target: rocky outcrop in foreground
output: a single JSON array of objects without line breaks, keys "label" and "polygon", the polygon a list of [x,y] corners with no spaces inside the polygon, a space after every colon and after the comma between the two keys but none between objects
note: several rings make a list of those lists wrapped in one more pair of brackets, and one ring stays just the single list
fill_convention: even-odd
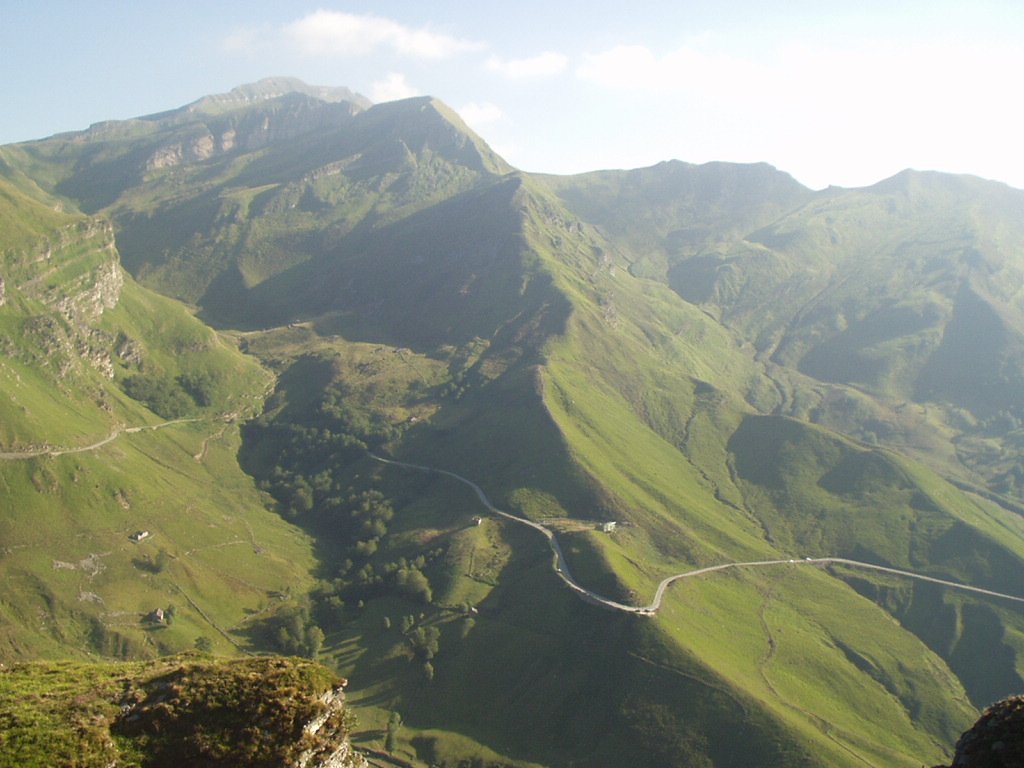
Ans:
[{"label": "rocky outcrop in foreground", "polygon": [[974,726],[963,734],[957,743],[952,766],[940,766],[935,768],[1024,768],[1024,695],[1007,699],[988,708]]},{"label": "rocky outcrop in foreground", "polygon": [[83,768],[139,765],[149,768],[191,766],[281,768],[366,768],[365,759],[352,751],[348,738],[351,723],[342,692],[344,681],[320,665],[300,659],[269,657],[222,660],[185,656],[156,661],[97,664],[62,662],[21,664],[0,668],[0,765],[36,766],[75,765]]}]

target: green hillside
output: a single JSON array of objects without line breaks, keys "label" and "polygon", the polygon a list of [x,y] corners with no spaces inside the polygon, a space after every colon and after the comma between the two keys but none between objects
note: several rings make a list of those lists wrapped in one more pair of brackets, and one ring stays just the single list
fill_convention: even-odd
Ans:
[{"label": "green hillside", "polygon": [[[314,562],[309,540],[276,517],[236,461],[240,421],[259,408],[269,377],[260,367],[174,302],[139,287],[119,267],[112,229],[105,222],[69,214],[55,215],[41,198],[11,196],[16,204],[4,208],[22,227],[4,254],[4,302],[0,312],[6,348],[0,371],[0,478],[3,494],[1,571],[8,588],[0,605],[0,655],[10,659],[95,654],[120,657],[145,657],[191,648],[198,638],[225,652],[249,646],[247,624],[256,612],[274,609],[271,594],[303,590]],[[157,608],[174,618],[153,621]],[[140,542],[130,537],[142,529],[150,534]]]},{"label": "green hillside", "polygon": [[[804,557],[841,557],[1019,596],[1024,578],[1024,499],[1018,494],[1021,355],[1021,193],[977,179],[907,172],[869,189],[811,192],[769,166],[664,164],[647,169],[553,178],[514,171],[437,99],[421,98],[371,106],[355,95],[277,79],[201,100],[187,108],[0,149],[4,247],[3,476],[15,509],[0,516],[9,593],[1,603],[2,656],[151,656],[209,644],[222,655],[261,649],[318,656],[346,676],[362,724],[353,742],[376,748],[395,712],[402,713],[397,754],[415,765],[457,765],[472,758],[499,765],[914,766],[942,761],[980,706],[1024,687],[1024,617],[1014,603],[854,566],[809,564]],[[646,606],[665,577],[717,564],[772,561],[680,580],[653,616],[591,604],[563,584],[541,532],[487,511],[469,481],[500,509],[552,530],[580,587],[625,605]],[[174,605],[172,621],[145,621],[147,613]]]},{"label": "green hillside", "polygon": [[[1019,403],[1021,309],[1014,289],[1020,274],[1019,249],[1024,193],[980,179],[907,171],[865,190],[832,189],[813,195],[795,188],[786,175],[758,166],[744,167],[744,185],[736,190],[739,170],[669,164],[645,170],[599,173],[554,180],[551,186],[574,211],[614,210],[598,221],[633,269],[657,256],[667,268],[648,272],[752,344],[782,398],[777,411],[908,452],[943,472],[1017,496]],[[695,225],[712,219],[711,235],[694,236]],[[991,449],[993,438],[1007,454],[997,457]]]}]

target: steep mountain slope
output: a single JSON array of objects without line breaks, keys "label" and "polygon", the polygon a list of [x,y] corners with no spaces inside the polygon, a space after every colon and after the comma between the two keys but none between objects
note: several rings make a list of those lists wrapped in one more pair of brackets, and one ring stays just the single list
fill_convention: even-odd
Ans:
[{"label": "steep mountain slope", "polygon": [[[93,127],[90,131],[22,145],[9,150],[18,162],[46,170],[38,174],[52,193],[73,197],[87,212],[105,208],[118,230],[118,245],[126,267],[145,284],[200,306],[209,317],[234,324],[259,325],[280,323],[281,315],[320,314],[300,300],[265,314],[252,290],[272,277],[287,282],[290,272],[322,253],[358,254],[375,231],[511,169],[484,144],[468,133],[457,116],[439,102],[425,98],[361,109],[362,102],[319,100],[306,89],[258,99],[243,98],[246,89],[162,115]],[[284,291],[270,287],[262,292],[275,295],[279,304]]]},{"label": "steep mountain slope", "polygon": [[[727,332],[696,309],[672,302],[670,294],[597,260],[586,284],[577,283],[573,318],[565,337],[549,349],[547,403],[581,466],[617,498],[615,517],[639,529],[610,539],[593,532],[589,542],[606,567],[627,583],[619,594],[650,594],[655,578],[692,567],[724,561],[800,556],[808,552],[841,552],[858,559],[955,574],[958,581],[986,580],[1014,593],[1020,581],[1021,518],[966,499],[917,469],[910,473],[884,455],[849,447],[833,435],[797,454],[784,451],[790,440],[807,439],[816,433],[803,425],[748,415],[767,382],[752,352],[731,341]],[[810,688],[849,701],[859,695],[837,683],[838,671],[862,658],[881,659],[893,640],[884,634],[871,649],[869,624],[886,620],[867,611],[854,640],[833,635],[833,648],[846,657],[821,662],[823,675]],[[750,663],[751,656],[733,655],[738,622],[713,646],[671,631],[665,633],[682,646],[699,643],[699,658],[729,680]],[[874,668],[879,681],[920,717],[924,711],[911,702],[922,691],[920,679],[909,688],[881,664]],[[1011,611],[1001,614],[995,645],[987,651],[1005,658],[1003,631],[1010,649],[1020,640],[1020,615]],[[772,483],[762,474],[777,461],[792,493],[775,506],[762,488]],[[790,653],[808,658],[818,653],[774,637],[768,624],[761,625],[772,660],[788,645]],[[761,670],[770,691],[766,709],[785,703],[779,715],[791,720],[794,701]],[[1004,692],[1021,684],[1019,656],[1002,671]],[[901,541],[892,530],[909,511],[909,553],[891,549]],[[843,605],[850,597],[835,583],[818,597],[822,604]],[[965,672],[964,681],[981,702],[996,692]],[[934,727],[955,730],[949,711],[921,717]],[[676,333],[659,333],[648,315],[656,305],[658,318]],[[748,424],[763,424],[761,444],[754,443]],[[801,676],[806,685],[815,676],[813,664],[805,663]],[[885,717],[861,732],[878,733],[885,728]],[[789,591],[783,599],[791,610],[802,602]],[[790,529],[807,524],[799,535],[783,534],[780,523]],[[822,619],[805,614],[794,622],[814,624]],[[956,690],[950,675],[936,689]],[[827,632],[838,633],[844,622],[837,618]],[[742,605],[742,586],[732,598]],[[842,612],[861,614],[852,604]],[[677,627],[694,623],[687,615]],[[825,711],[821,701],[810,712]],[[651,574],[653,563],[665,570]]]},{"label": "steep mountain slope", "polygon": [[[0,654],[7,658],[96,653],[139,657],[191,647],[198,637],[223,650],[248,643],[240,628],[248,613],[266,607],[268,592],[306,583],[313,561],[308,540],[270,513],[232,457],[239,437],[236,422],[259,403],[267,383],[266,374],[174,303],[138,287],[120,268],[112,229],[106,221],[68,212],[16,174],[0,179],[0,219],[18,224],[5,229],[1,311],[4,351],[0,369],[0,482],[3,488],[0,570],[7,588],[0,604]],[[147,538],[133,542],[131,535],[146,530]],[[154,620],[158,608],[166,618]]]},{"label": "steep mountain slope", "polygon": [[788,175],[765,164],[751,165],[716,163],[695,166],[677,161],[668,161],[652,167],[627,171],[599,171],[567,177],[546,176],[540,177],[577,215],[600,228],[605,236],[621,248],[634,275],[669,280],[677,263],[767,224],[815,196]]},{"label": "steep mountain slope", "polygon": [[[1022,327],[1012,325],[1013,310],[977,300],[965,316],[1000,317],[999,332],[962,337],[947,314],[945,329],[916,327],[891,333],[901,342],[876,348],[874,361],[916,372],[898,394],[862,378],[875,369],[848,348],[835,352],[832,369],[807,365],[831,332],[804,320],[835,307],[836,294],[880,328],[899,313],[886,314],[878,305],[912,302],[901,295],[944,286],[953,299],[981,278],[966,273],[976,261],[960,247],[944,246],[943,233],[971,224],[974,241],[988,243],[992,271],[1001,270],[1003,287],[1019,267],[1008,236],[1019,228],[1019,192],[977,180],[909,174],[866,191],[822,192],[823,201],[798,203],[793,211],[731,244],[709,246],[694,254],[679,254],[670,271],[672,287],[749,344],[746,355],[762,375],[752,378],[710,379],[689,411],[694,429],[683,432],[683,451],[714,485],[716,497],[750,513],[764,529],[765,539],[786,553],[845,551],[849,557],[928,571],[936,567],[964,582],[984,581],[1018,592],[1021,522],[1014,499],[999,500],[1010,512],[996,509],[978,497],[966,498],[924,471],[863,445],[853,446],[791,420],[735,413],[723,424],[723,392],[733,391],[761,413],[789,414],[849,431],[855,436],[896,446],[940,469],[983,484],[990,476],[994,444],[1001,445],[1002,463],[1016,451],[1011,414],[985,415],[999,400],[980,383],[999,375],[1011,377]],[[1024,686],[1018,652],[1021,622],[1016,614],[979,606],[978,625],[992,625],[988,650],[952,652],[960,636],[952,626],[962,615],[959,607],[915,587],[916,598],[871,588],[867,592],[955,666],[978,705]],[[593,178],[559,180],[552,186],[578,210],[592,192]],[[772,242],[776,248],[733,260],[714,255],[719,248],[736,255],[767,232],[781,232],[792,226],[792,237]],[[653,188],[645,199],[648,219],[671,218],[680,205],[674,196],[658,196]],[[979,653],[1010,662],[999,672],[963,662]],[[825,223],[849,222],[846,236],[859,242],[851,249],[839,235],[819,236]],[[796,337],[820,345],[802,358],[785,356],[798,346]],[[908,336],[923,330],[936,341],[923,351]],[[679,435],[681,419],[663,419],[661,435]],[[619,435],[615,445],[633,461],[639,454]],[[625,224],[611,232],[628,248],[630,229]],[[968,447],[984,439],[989,453],[970,455]],[[963,348],[949,356],[936,350],[959,340]],[[913,206],[901,208],[891,195],[914,196]],[[714,344],[713,358],[721,361],[730,345]],[[629,185],[622,180],[622,207],[629,211]],[[921,259],[900,261],[895,254],[920,251]],[[704,357],[698,349],[687,351],[688,366]],[[957,377],[938,368],[936,360],[962,371]],[[711,261],[718,265],[710,273],[718,283],[709,283],[703,275]],[[598,369],[593,347],[586,377]],[[718,417],[701,412],[714,402]],[[633,357],[629,378],[642,368]],[[953,390],[966,376],[975,384]],[[618,174],[596,174],[610,184]],[[926,253],[931,273],[920,271]],[[637,251],[624,252],[625,260],[636,260]],[[924,619],[929,609],[944,617]],[[643,390],[649,395],[659,391],[650,384]],[[728,434],[725,450],[716,441]],[[874,237],[873,251],[863,243]]]},{"label": "steep mountain slope", "polygon": [[[371,107],[341,93],[323,101],[314,88],[265,83],[177,111],[2,149],[15,219],[22,221],[25,191],[108,219],[66,214],[113,235],[129,270],[143,282],[197,306],[203,318],[226,326],[278,376],[262,415],[242,429],[239,459],[288,519],[315,536],[319,559],[311,601],[280,611],[287,623],[236,623],[307,652],[318,648],[352,680],[352,698],[368,721],[365,740],[398,709],[411,733],[407,756],[442,765],[475,753],[551,765],[916,765],[940,760],[980,706],[1024,684],[1024,617],[1010,605],[872,572],[805,564],[805,555],[844,556],[1016,594],[1024,574],[1024,523],[984,446],[1012,452],[1016,392],[978,370],[998,362],[1001,379],[1019,381],[1019,328],[1010,284],[1020,240],[1017,193],[977,181],[909,174],[867,190],[811,192],[768,166],[662,164],[651,169],[558,179],[513,171],[439,101],[420,98]],[[550,553],[541,535],[485,514],[476,494],[452,478],[378,462],[366,449],[471,478],[499,507],[555,530],[568,568],[584,586],[623,603],[644,605],[665,576],[725,562],[782,561],[688,580],[672,587],[658,616],[610,612],[578,600],[552,571]],[[158,380],[196,383],[209,341],[159,345],[148,336],[156,378],[127,351],[112,372],[149,409],[170,407]],[[127,280],[142,302],[110,309],[108,332],[141,339],[146,318],[174,313]],[[182,590],[184,554],[169,562],[170,587]],[[65,495],[74,478],[58,474],[48,486]],[[935,468],[985,495],[964,492],[934,473]],[[143,408],[110,386],[118,408]],[[224,486],[235,502],[256,497]],[[195,402],[198,415],[224,412]],[[197,506],[180,523],[194,529]],[[955,378],[968,352],[971,372]]]},{"label": "steep mountain slope", "polygon": [[[679,295],[701,307],[753,344],[779,389],[778,412],[823,423],[861,438],[911,451],[943,472],[1016,497],[1019,394],[1021,319],[1018,296],[1024,193],[981,179],[908,171],[864,190],[831,189],[815,195],[786,186],[786,177],[755,166],[745,170],[745,193],[726,196],[745,213],[720,217],[710,238],[691,238],[686,234],[724,206],[718,202],[738,172],[722,173],[714,164],[693,168],[669,165],[638,171],[595,174],[552,182],[562,199],[581,215],[614,198],[617,215],[600,223],[635,265],[655,256],[667,260],[663,278]],[[651,221],[646,242],[636,238],[637,221]],[[989,448],[992,438],[1007,452],[999,458]],[[697,205],[691,202],[693,188],[707,190]]]}]

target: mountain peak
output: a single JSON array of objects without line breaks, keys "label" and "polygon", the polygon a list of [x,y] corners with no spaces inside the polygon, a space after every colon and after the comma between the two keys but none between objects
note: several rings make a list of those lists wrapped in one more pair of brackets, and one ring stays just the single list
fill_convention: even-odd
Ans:
[{"label": "mountain peak", "polygon": [[435,148],[444,147],[468,167],[495,175],[504,175],[514,169],[464,122],[457,112],[434,96],[417,96],[410,98],[377,104],[360,116],[366,125],[376,125],[381,134],[393,134],[411,145],[419,145],[424,142],[435,144]]},{"label": "mountain peak", "polygon": [[908,168],[867,188],[875,192],[893,193],[900,192],[908,195],[930,191],[944,191],[948,193],[976,194],[984,190],[1013,189],[1001,182],[991,181],[974,175],[953,173],[930,170],[919,170]]},{"label": "mountain peak", "polygon": [[373,104],[368,98],[345,87],[317,86],[308,84],[298,78],[278,76],[265,78],[253,83],[244,84],[233,88],[227,93],[208,95],[188,105],[187,109],[192,112],[219,112],[237,107],[269,100],[290,94],[302,94],[330,103],[350,102],[360,109],[368,109]]}]

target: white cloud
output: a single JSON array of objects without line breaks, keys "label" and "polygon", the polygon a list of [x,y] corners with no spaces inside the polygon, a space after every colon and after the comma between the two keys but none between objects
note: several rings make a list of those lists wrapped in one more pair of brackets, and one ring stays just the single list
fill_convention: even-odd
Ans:
[{"label": "white cloud", "polygon": [[709,51],[696,47],[682,47],[660,55],[641,45],[619,45],[599,53],[586,55],[575,73],[580,79],[605,88],[641,93],[669,93],[684,94],[743,108],[773,106],[776,114],[786,107],[798,108],[801,113],[828,112],[874,121],[899,113],[951,111],[949,106],[959,100],[958,114],[970,113],[965,104],[987,111],[1017,103],[1011,96],[1010,74],[1024,67],[1024,51],[954,44],[932,45],[893,43],[877,43],[869,47],[850,47],[789,44],[758,58]]},{"label": "white cloud", "polygon": [[728,56],[708,54],[696,48],[684,47],[667,53],[659,57],[647,47],[636,45],[619,45],[600,53],[587,55],[575,74],[582,79],[609,88],[659,92],[668,92],[686,90],[719,90],[725,87],[756,87],[763,78],[760,66],[754,62]]},{"label": "white cloud", "polygon": [[659,65],[653,53],[646,47],[635,45],[620,45],[606,51],[596,54],[587,54],[582,65],[577,70],[577,75],[582,79],[605,87],[621,89],[636,89],[663,80],[665,75],[659,72]]},{"label": "white cloud", "polygon": [[536,56],[525,58],[504,60],[497,57],[491,57],[486,65],[489,70],[497,72],[510,79],[521,79],[550,76],[558,74],[565,70],[568,65],[568,59],[565,55],[554,52],[545,52]]},{"label": "white cloud", "polygon": [[493,103],[487,102],[469,102],[457,111],[465,123],[476,130],[500,120],[504,115],[503,111]]},{"label": "white cloud", "polygon": [[313,56],[329,56],[350,57],[367,55],[379,49],[389,49],[402,55],[423,59],[437,59],[448,58],[461,53],[480,50],[484,44],[461,39],[425,28],[412,28],[387,18],[370,14],[360,15],[320,9],[284,27],[284,35],[304,53]]},{"label": "white cloud", "polygon": [[398,73],[390,73],[384,79],[373,82],[370,91],[370,99],[378,103],[414,97],[421,94],[416,88],[407,82],[404,74]]}]

